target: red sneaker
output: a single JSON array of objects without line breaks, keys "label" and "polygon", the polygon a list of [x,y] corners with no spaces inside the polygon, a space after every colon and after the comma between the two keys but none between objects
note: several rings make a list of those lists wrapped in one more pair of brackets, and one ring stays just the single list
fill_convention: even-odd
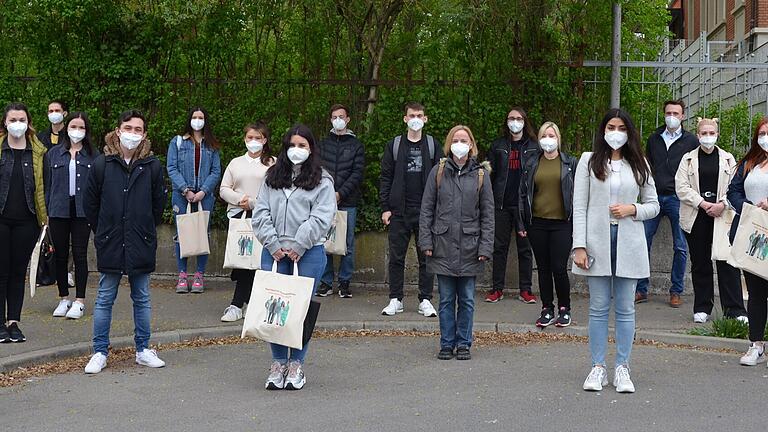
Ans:
[{"label": "red sneaker", "polygon": [[504,298],[503,292],[499,290],[494,290],[490,292],[486,295],[485,302],[493,303],[497,303],[499,301]]},{"label": "red sneaker", "polygon": [[528,304],[534,304],[538,301],[537,300],[536,296],[531,293],[533,292],[527,291],[520,291],[519,297],[518,297],[521,302]]}]

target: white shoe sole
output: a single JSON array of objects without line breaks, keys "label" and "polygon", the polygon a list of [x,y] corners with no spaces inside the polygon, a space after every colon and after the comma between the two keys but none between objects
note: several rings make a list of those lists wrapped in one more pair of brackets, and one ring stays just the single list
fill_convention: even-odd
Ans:
[{"label": "white shoe sole", "polygon": [[301,390],[304,386],[306,383],[306,378],[303,378],[300,382],[295,385],[293,383],[289,382],[286,383],[284,389],[287,390]]},{"label": "white shoe sole", "polygon": [[161,364],[155,364],[155,365],[145,362],[138,360],[136,360],[136,364],[152,368],[161,368],[165,366],[165,363]]},{"label": "white shoe sole", "polygon": [[74,320],[82,318],[83,314],[84,313],[81,313],[77,315],[73,315],[67,314],[66,317],[67,319],[71,319]]},{"label": "white shoe sole", "polygon": [[52,316],[57,318],[66,317],[68,311],[66,311],[62,313],[56,312],[54,312]]},{"label": "white shoe sole", "polygon": [[755,361],[746,361],[742,359],[740,359],[740,365],[747,366],[755,366],[766,361],[766,359],[765,355],[764,355],[760,357]]},{"label": "white shoe sole", "polygon": [[435,312],[431,312],[428,314],[424,311],[420,310],[417,312],[425,317],[436,317],[437,315],[437,313]]}]

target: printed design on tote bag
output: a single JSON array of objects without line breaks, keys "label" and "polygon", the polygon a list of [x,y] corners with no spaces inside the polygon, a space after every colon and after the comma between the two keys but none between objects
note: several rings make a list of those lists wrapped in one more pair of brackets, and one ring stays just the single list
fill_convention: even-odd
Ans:
[{"label": "printed design on tote bag", "polygon": [[245,234],[240,236],[238,243],[239,250],[238,251],[238,256],[252,256],[253,252],[254,240],[252,235]]},{"label": "printed design on tote bag", "polygon": [[768,255],[768,236],[756,229],[749,237],[749,246],[746,254],[754,258],[764,261]]},{"label": "printed design on tote bag", "polygon": [[286,297],[292,297],[289,295],[283,297],[279,295],[271,295],[265,304],[266,312],[266,317],[263,321],[269,324],[282,327],[284,326],[288,318],[291,309],[290,300]]}]

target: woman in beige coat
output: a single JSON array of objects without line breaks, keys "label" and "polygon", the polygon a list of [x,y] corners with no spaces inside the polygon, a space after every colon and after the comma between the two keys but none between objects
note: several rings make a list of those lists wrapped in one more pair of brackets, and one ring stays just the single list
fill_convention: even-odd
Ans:
[{"label": "woman in beige coat", "polygon": [[[712,257],[713,244],[728,245],[728,230],[725,226],[725,220],[733,218],[733,213],[726,201],[726,194],[737,165],[733,156],[716,145],[718,137],[718,126],[717,119],[699,119],[697,128],[700,147],[684,155],[682,159],[675,177],[676,193],[680,200],[680,225],[686,236],[691,256],[691,269],[694,294],[693,319],[695,323],[705,323],[713,311],[714,289],[712,258],[716,259],[717,272],[721,306],[725,316],[747,321],[742,294],[741,277],[739,270],[733,267],[720,257]],[[722,224],[721,236],[713,238],[715,224]]]}]

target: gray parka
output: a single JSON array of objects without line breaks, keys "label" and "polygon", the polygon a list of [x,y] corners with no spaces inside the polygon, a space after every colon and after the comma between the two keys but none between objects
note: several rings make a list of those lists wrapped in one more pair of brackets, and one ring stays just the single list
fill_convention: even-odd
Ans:
[{"label": "gray parka", "polygon": [[[483,274],[484,262],[479,260],[479,256],[492,257],[494,241],[494,198],[487,163],[481,166],[475,159],[470,159],[461,170],[451,158],[445,160],[445,164],[439,189],[436,182],[439,164],[433,167],[426,183],[421,206],[418,246],[422,250],[432,250],[432,256],[427,258],[427,271],[434,274],[453,276],[477,276]],[[479,182],[480,170],[484,170],[482,187]]]}]

